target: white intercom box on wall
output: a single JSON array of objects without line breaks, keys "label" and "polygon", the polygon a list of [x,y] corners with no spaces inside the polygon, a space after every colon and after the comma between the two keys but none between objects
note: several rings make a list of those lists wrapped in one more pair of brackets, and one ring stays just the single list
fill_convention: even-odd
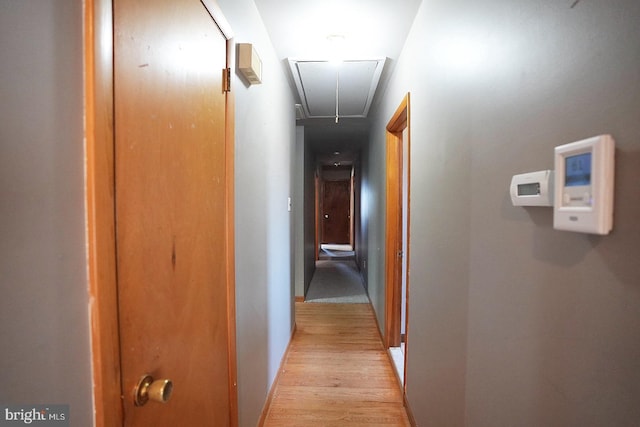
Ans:
[{"label": "white intercom box on wall", "polygon": [[613,226],[614,170],[615,144],[613,138],[609,135],[602,135],[555,147],[555,188],[554,229],[606,235],[611,231]]},{"label": "white intercom box on wall", "polygon": [[539,171],[513,175],[510,186],[510,195],[513,206],[553,206],[554,202],[554,171],[550,170]]}]

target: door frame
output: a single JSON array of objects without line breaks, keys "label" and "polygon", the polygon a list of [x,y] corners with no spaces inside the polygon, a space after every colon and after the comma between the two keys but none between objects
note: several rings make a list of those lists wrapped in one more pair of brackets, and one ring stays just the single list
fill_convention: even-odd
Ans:
[{"label": "door frame", "polygon": [[[93,396],[96,427],[123,426],[123,418],[118,313],[115,220],[115,158],[114,154],[115,134],[114,123],[113,0],[85,0],[83,38],[85,79],[84,83],[85,137],[85,186],[88,259],[88,276]],[[234,185],[234,95],[227,91],[225,110],[226,180],[225,191],[226,207],[225,211],[226,233],[224,241],[226,246],[226,275],[228,326],[230,413],[231,426],[238,426],[237,370],[235,316]],[[213,0],[200,0],[227,40],[227,51],[226,66],[231,68],[233,47],[233,34],[217,3]]]},{"label": "door frame", "polygon": [[315,192],[314,199],[315,205],[314,224],[315,228],[314,232],[315,240],[315,261],[319,260],[320,244],[320,181],[319,170],[317,166],[314,175],[314,188]]},{"label": "door frame", "polygon": [[[409,281],[410,197],[410,94],[407,93],[386,126],[386,226],[385,267],[385,344],[387,348],[400,346],[401,340],[402,288],[402,258],[406,256],[406,295],[405,316],[407,320],[405,327],[405,374],[404,389],[406,394],[406,353],[408,349],[408,333]],[[406,253],[402,253],[403,247],[403,220],[402,216],[403,198],[403,156],[406,156],[406,162],[408,170],[407,197],[408,203],[406,215],[407,220]],[[406,139],[407,150],[403,153],[403,132],[407,128]]]},{"label": "door frame", "polygon": [[[324,186],[325,180],[323,176],[324,166],[318,162],[315,169],[314,180],[315,202],[315,232],[316,260],[319,260],[320,247],[322,243],[334,243],[332,242],[324,242],[323,221],[323,214]],[[344,180],[349,182],[349,243],[355,252],[355,237],[356,233],[355,226],[355,205],[356,201],[355,186],[355,165],[350,165],[349,177]]]},{"label": "door frame", "polygon": [[355,167],[353,164],[351,167],[350,182],[350,209],[349,213],[350,225],[350,243],[351,247],[354,251],[356,250],[355,243]]}]

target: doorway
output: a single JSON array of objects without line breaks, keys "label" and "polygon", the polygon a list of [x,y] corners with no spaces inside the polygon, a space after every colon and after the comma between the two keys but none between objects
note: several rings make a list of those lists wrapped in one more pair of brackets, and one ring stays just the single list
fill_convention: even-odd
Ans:
[{"label": "doorway", "polygon": [[410,203],[410,95],[407,94],[386,127],[387,156],[386,161],[387,172],[386,177],[386,212],[385,297],[385,344],[389,349],[396,365],[398,376],[406,391],[406,365],[408,349],[408,326],[409,275]]},{"label": "doorway", "polygon": [[353,179],[354,173],[352,165],[324,166],[320,168],[319,184],[316,189],[319,193],[316,198],[319,203],[316,210],[319,214],[320,226],[319,234],[320,238],[319,244],[353,245],[353,224],[354,192]]},{"label": "doorway", "polygon": [[319,162],[316,166],[315,179],[316,251],[315,268],[308,287],[305,291],[305,301],[346,303],[362,303],[369,302],[360,272],[355,261],[354,232],[354,222],[355,190],[354,183],[355,165],[328,165]]},{"label": "doorway", "polygon": [[339,246],[338,250],[355,252],[355,233],[354,210],[355,204],[354,165],[337,165],[333,166],[317,164],[315,175],[315,235],[316,261],[320,260],[323,255],[323,246],[329,245],[335,249],[335,245]]}]

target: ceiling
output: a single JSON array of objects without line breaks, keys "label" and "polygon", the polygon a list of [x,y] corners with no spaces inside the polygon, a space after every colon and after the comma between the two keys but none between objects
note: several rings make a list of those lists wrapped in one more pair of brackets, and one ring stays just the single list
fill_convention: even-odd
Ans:
[{"label": "ceiling", "polygon": [[[264,22],[276,52],[290,76],[292,89],[299,105],[296,110],[305,117],[299,123],[304,125],[313,150],[323,158],[329,157],[332,164],[337,155],[347,162],[367,139],[368,131],[368,122],[366,118],[374,101],[375,94],[385,86],[390,72],[399,56],[413,21],[421,0],[254,0]],[[337,103],[339,122],[335,123]]]}]

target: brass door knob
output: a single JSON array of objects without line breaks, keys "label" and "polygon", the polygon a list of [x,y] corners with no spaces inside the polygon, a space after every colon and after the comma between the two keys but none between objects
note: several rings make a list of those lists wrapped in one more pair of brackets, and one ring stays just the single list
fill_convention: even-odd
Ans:
[{"label": "brass door knob", "polygon": [[173,382],[169,379],[163,379],[155,380],[149,375],[144,375],[140,380],[134,390],[134,402],[136,406],[143,406],[150,400],[151,400],[161,403],[166,403],[170,398],[173,387]]}]

